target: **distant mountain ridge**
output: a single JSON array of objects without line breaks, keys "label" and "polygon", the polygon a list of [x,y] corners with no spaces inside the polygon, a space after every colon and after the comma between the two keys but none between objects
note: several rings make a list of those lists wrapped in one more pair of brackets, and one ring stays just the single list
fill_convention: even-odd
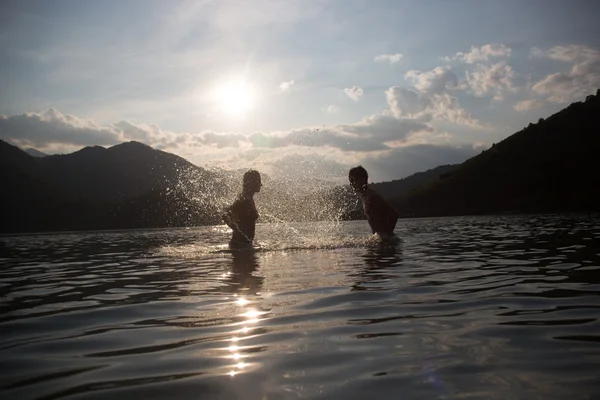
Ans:
[{"label": "distant mountain ridge", "polygon": [[31,156],[36,157],[45,157],[49,155],[45,153],[33,148],[28,148],[24,150],[24,151]]},{"label": "distant mountain ridge", "polygon": [[[90,146],[69,154],[48,156],[41,158],[31,156],[25,151],[0,140],[2,178],[8,193],[3,199],[2,231],[17,231],[134,228],[169,226],[184,226],[221,223],[220,212],[239,191],[244,171],[208,170],[196,166],[179,156],[155,149],[138,142],[127,142],[112,147]],[[308,178],[304,183],[275,180],[263,174],[263,189],[257,198],[263,222],[363,219],[361,204],[358,197],[347,185],[327,188],[327,183]],[[413,187],[423,179],[400,180],[398,194]],[[384,184],[396,186],[399,182],[393,181]],[[314,185],[306,187],[307,181]]]},{"label": "distant mountain ridge", "polygon": [[[0,212],[1,232],[63,230],[141,228],[176,226],[189,226],[222,223],[220,213],[240,191],[244,171],[209,170],[196,166],[180,157],[137,142],[127,142],[112,147],[90,146],[66,155],[50,155],[43,158],[37,158],[8,143],[0,141],[0,182],[5,189]],[[264,187],[257,199],[263,222],[297,221],[360,218],[360,214],[349,210],[358,210],[358,198],[346,188],[327,190],[318,185],[310,190],[302,190],[288,182],[280,182],[263,174]]]},{"label": "distant mountain ridge", "polygon": [[199,180],[208,180],[212,179],[212,174],[180,157],[160,150],[156,150],[144,144],[132,141],[106,148],[98,146],[87,147],[70,154],[64,155],[49,156],[39,160],[46,171],[50,182],[70,194],[83,196],[85,198],[101,201],[112,201],[141,195],[151,190],[164,190],[175,185],[183,174],[196,174]]},{"label": "distant mountain ridge", "polygon": [[42,158],[34,158],[22,150],[0,140],[0,183],[5,187],[0,214],[3,232],[49,230],[66,230],[150,227],[206,224],[218,222],[217,205],[203,199],[227,196],[232,189],[225,184],[214,184],[220,180],[217,174],[196,166],[178,156],[158,150],[137,142],[122,143],[107,149],[99,146],[87,147],[68,155],[53,155]]},{"label": "distant mountain ridge", "polygon": [[401,197],[407,195],[412,191],[423,185],[426,185],[437,180],[444,175],[449,173],[456,169],[460,164],[455,164],[453,165],[443,165],[421,172],[416,173],[401,179],[385,182],[381,182],[370,184],[371,187],[378,193],[385,198]]},{"label": "distant mountain ridge", "polygon": [[478,214],[561,212],[593,211],[600,210],[600,169],[599,165],[600,145],[600,89],[596,94],[588,96],[584,102],[576,102],[546,119],[541,119],[468,160],[433,182],[408,195],[395,198],[391,201],[402,216],[409,217]]}]

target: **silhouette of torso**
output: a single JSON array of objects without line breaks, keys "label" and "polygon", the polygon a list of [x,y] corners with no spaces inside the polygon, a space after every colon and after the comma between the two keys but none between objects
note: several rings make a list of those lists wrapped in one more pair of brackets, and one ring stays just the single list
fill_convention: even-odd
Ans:
[{"label": "silhouette of torso", "polygon": [[373,233],[378,233],[388,236],[392,236],[394,233],[394,229],[397,222],[398,216],[395,210],[377,193],[368,187],[362,195],[363,209]]},{"label": "silhouette of torso", "polygon": [[256,221],[259,217],[253,198],[240,195],[238,198],[229,209],[229,214],[232,218],[232,222],[233,235],[231,241],[242,244],[246,244],[251,243],[254,239]]}]

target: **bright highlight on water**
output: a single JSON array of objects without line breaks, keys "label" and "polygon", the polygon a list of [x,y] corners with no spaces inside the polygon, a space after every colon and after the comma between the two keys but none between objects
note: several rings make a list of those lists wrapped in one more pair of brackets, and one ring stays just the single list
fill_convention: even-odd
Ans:
[{"label": "bright highlight on water", "polygon": [[0,365],[3,372],[2,397],[48,399],[161,398],[224,398],[229,399],[358,398],[437,398],[534,399],[593,398],[598,391],[600,292],[600,217],[585,215],[564,216],[478,217],[402,220],[397,229],[403,242],[385,246],[371,238],[365,221],[330,223],[257,224],[260,251],[220,251],[231,235],[221,227],[3,236],[1,240]]}]

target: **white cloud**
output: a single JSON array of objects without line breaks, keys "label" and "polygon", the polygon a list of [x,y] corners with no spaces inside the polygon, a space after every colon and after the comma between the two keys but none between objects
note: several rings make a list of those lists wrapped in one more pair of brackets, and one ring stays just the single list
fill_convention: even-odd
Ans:
[{"label": "white cloud", "polygon": [[396,54],[385,54],[377,55],[374,59],[375,62],[389,62],[390,64],[394,64],[398,63],[402,60],[404,56],[403,55],[399,53],[394,53]]},{"label": "white cloud", "polygon": [[515,73],[511,66],[506,64],[506,62],[502,61],[495,64],[488,66],[481,64],[477,64],[474,71],[466,73],[467,81],[475,96],[482,97],[491,92],[494,100],[503,100],[505,92],[513,92],[517,90],[514,84]]},{"label": "white cloud", "polygon": [[422,71],[412,70],[407,72],[405,77],[413,82],[415,88],[404,88],[397,86],[393,86],[386,91],[386,99],[390,108],[389,112],[399,118],[413,118],[423,121],[429,121],[433,119],[443,120],[462,125],[480,128],[484,126],[460,106],[457,98],[450,95],[447,90],[454,89],[466,89],[464,82],[459,82],[456,75],[449,66],[435,68],[429,71]]},{"label": "white cloud", "polygon": [[330,105],[326,108],[326,112],[327,112],[331,114],[335,114],[340,112],[340,107],[339,107],[335,105]]},{"label": "white cloud", "polygon": [[572,64],[570,70],[548,75],[533,85],[532,90],[538,94],[546,96],[548,101],[558,103],[566,103],[594,92],[600,85],[600,50],[582,45],[572,45],[568,46],[556,46],[541,55],[548,58]]},{"label": "white cloud", "polygon": [[456,124],[479,128],[485,127],[478,120],[473,118],[468,112],[459,106],[458,99],[445,92],[437,93],[432,93],[420,92],[416,90],[393,86],[385,92],[388,103],[392,114],[399,118],[413,118],[424,121],[429,121],[433,119],[445,120]]},{"label": "white cloud", "polygon": [[[23,146],[30,146],[38,148],[43,148],[51,144],[59,143],[69,145],[83,146],[94,145],[109,145],[119,143],[123,138],[122,133],[119,127],[100,127],[92,121],[86,120],[70,115],[66,115],[59,112],[53,107],[42,113],[28,113],[10,116],[0,115],[0,139],[11,141]],[[140,135],[136,131],[134,135]]]},{"label": "white cloud", "polygon": [[537,99],[531,99],[527,100],[524,100],[520,101],[512,107],[517,111],[522,112],[528,111],[534,109],[538,109],[542,107],[543,106],[543,102]]},{"label": "white cloud", "polygon": [[421,93],[414,89],[404,88],[397,86],[391,86],[385,93],[388,104],[393,115],[397,117],[408,117],[429,120],[426,115],[429,110],[433,108],[431,96]]},{"label": "white cloud", "polygon": [[120,121],[105,127],[100,126],[91,121],[63,114],[53,108],[41,114],[31,113],[14,116],[0,116],[0,138],[16,144],[30,146],[41,150],[60,145],[66,148],[70,146],[111,145],[130,140],[140,141],[151,146],[170,151],[180,152],[186,149],[202,147],[206,151],[219,153],[219,149],[238,148],[241,152],[251,148],[272,149],[292,147],[314,148],[323,147],[335,148],[344,151],[359,152],[383,150],[390,148],[385,142],[404,142],[414,133],[433,133],[433,128],[424,122],[406,118],[398,118],[391,115],[372,115],[352,124],[335,125],[328,128],[305,128],[281,131],[258,133],[247,135],[231,132],[218,133],[213,131],[206,131],[194,133],[165,131],[156,125],[134,124],[128,121]]},{"label": "white cloud", "polygon": [[366,117],[360,121],[353,124],[345,125],[337,125],[335,128],[343,132],[354,134],[363,137],[370,137],[379,142],[385,143],[393,141],[398,141],[403,142],[410,138],[413,134],[420,133],[433,133],[433,128],[429,125],[414,119],[398,117],[398,118],[391,115],[386,115],[377,114]]},{"label": "white cloud", "polygon": [[413,134],[433,132],[433,128],[427,124],[410,118],[397,118],[391,115],[372,115],[356,123],[336,125],[331,127],[314,129],[310,128],[304,128],[281,132],[261,133],[252,134],[249,139],[253,147],[275,149],[279,148],[292,147],[320,148],[327,147],[349,152],[369,152],[389,149],[396,146],[387,142],[406,142]]},{"label": "white cloud", "polygon": [[600,57],[600,50],[583,45],[569,45],[567,46],[556,46],[551,48],[546,54],[547,57],[555,60],[573,63],[580,63],[592,60],[598,60]]},{"label": "white cloud", "polygon": [[320,148],[325,147],[338,149],[344,151],[348,151],[365,152],[386,149],[385,145],[368,137],[361,137],[343,132],[336,129],[324,129],[302,128],[284,132],[268,133],[254,133],[249,138],[253,148],[277,149],[292,147]]},{"label": "white cloud", "polygon": [[344,89],[345,92],[349,98],[355,101],[358,101],[363,95],[363,90],[361,87],[357,86],[353,86],[353,87]]},{"label": "white cloud", "polygon": [[532,47],[529,54],[530,54],[530,57],[535,58],[540,58],[544,56],[544,53],[540,48],[536,47]]},{"label": "white cloud", "polygon": [[155,124],[134,124],[128,121],[122,120],[107,126],[100,126],[92,121],[61,113],[53,107],[42,113],[29,113],[11,116],[0,115],[0,138],[21,146],[29,146],[39,149],[47,149],[70,150],[86,146],[100,145],[101,146],[112,145],[131,140],[138,141],[160,149],[175,149],[187,146],[195,147],[202,146],[219,148],[230,147],[239,147],[239,142],[247,141],[246,136],[239,134],[220,134],[210,131],[194,134],[186,132],[176,133],[163,130]]},{"label": "white cloud", "polygon": [[153,135],[160,131],[160,128],[154,125],[150,126],[143,127],[135,125],[127,121],[123,120],[113,124],[114,129],[118,130],[120,137],[138,141],[146,142],[150,140]]},{"label": "white cloud", "polygon": [[322,159],[316,166],[329,165],[332,169],[329,175],[341,174],[340,178],[345,180],[347,166],[361,162],[372,171],[373,177],[382,180],[396,179],[408,174],[445,163],[461,161],[469,153],[462,148],[450,146],[444,135],[436,135],[433,127],[424,121],[393,115],[389,113],[372,115],[352,124],[340,124],[321,129],[306,128],[283,131],[256,133],[249,135],[230,132],[221,133],[209,131],[195,133],[166,131],[155,125],[136,124],[126,121],[120,121],[105,127],[98,125],[94,122],[63,114],[54,109],[50,109],[44,113],[0,117],[0,137],[16,144],[23,144],[40,149],[50,148],[62,153],[66,149],[73,151],[87,145],[111,145],[130,140],[137,140],[156,148],[177,154],[195,163],[234,169],[247,167],[249,162],[257,168],[268,168],[275,160],[299,154]]},{"label": "white cloud", "polygon": [[472,46],[470,51],[466,53],[460,52],[456,53],[454,56],[448,57],[443,57],[446,62],[456,60],[471,64],[478,62],[487,61],[493,57],[507,57],[511,55],[512,49],[509,47],[499,43],[493,43],[478,47]]},{"label": "white cloud", "polygon": [[416,89],[422,92],[429,93],[440,93],[444,91],[448,88],[459,88],[459,83],[456,75],[449,66],[439,66],[429,71],[410,70],[405,74],[405,78],[412,80]]},{"label": "white cloud", "polygon": [[240,143],[247,142],[247,136],[241,134],[231,133],[225,134],[208,131],[209,132],[204,132],[198,135],[190,135],[190,137],[193,141],[195,139],[199,144],[207,146],[211,146],[219,148],[236,148],[240,147]]},{"label": "white cloud", "polygon": [[281,83],[279,86],[280,91],[283,92],[289,90],[295,83],[294,79],[289,81],[286,81]]},{"label": "white cloud", "polygon": [[360,158],[360,162],[368,171],[370,179],[374,182],[397,179],[441,165],[461,163],[471,157],[480,153],[481,149],[477,149],[472,146],[453,146],[446,144],[417,144],[412,146],[401,147],[376,154],[366,154]]}]

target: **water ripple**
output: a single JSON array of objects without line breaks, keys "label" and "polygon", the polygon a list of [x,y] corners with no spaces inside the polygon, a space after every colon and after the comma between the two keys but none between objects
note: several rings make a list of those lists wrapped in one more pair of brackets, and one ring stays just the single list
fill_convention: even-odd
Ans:
[{"label": "water ripple", "polygon": [[600,391],[600,250],[600,217],[585,215],[554,216],[478,217],[402,220],[397,229],[404,241],[396,246],[379,246],[368,238],[366,222],[258,225],[262,251],[230,254],[224,250],[228,232],[222,227],[0,236],[0,366],[3,372],[0,388],[3,398],[43,399],[145,398],[225,398],[230,399],[357,398],[433,398],[530,399],[595,398]]}]

